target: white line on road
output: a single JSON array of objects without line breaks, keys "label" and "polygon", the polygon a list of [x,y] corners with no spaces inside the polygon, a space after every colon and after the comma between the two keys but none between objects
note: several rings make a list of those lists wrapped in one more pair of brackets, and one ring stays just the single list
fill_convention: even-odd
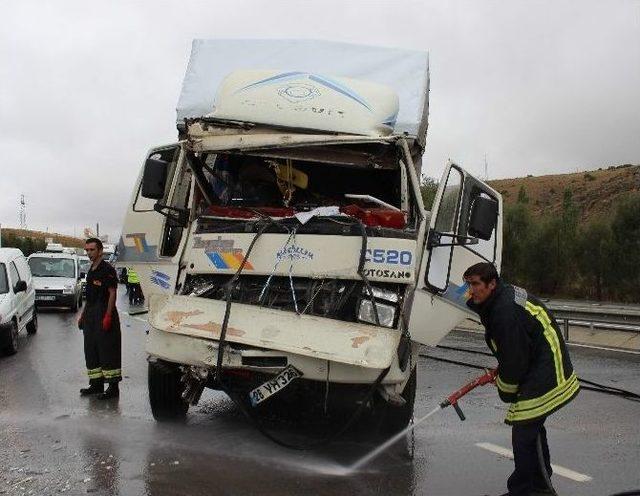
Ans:
[{"label": "white line on road", "polygon": [[[577,472],[567,468],[553,464],[552,465],[553,473],[560,476],[579,482],[588,482],[592,480],[591,476]],[[506,448],[490,443],[476,443],[475,446],[508,458],[513,459],[514,457],[513,452]]]}]

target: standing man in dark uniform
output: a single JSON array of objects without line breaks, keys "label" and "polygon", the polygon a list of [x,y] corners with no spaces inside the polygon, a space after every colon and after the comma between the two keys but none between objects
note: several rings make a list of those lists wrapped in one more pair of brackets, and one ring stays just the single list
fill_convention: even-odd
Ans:
[{"label": "standing man in dark uniform", "polygon": [[[103,249],[102,242],[96,238],[88,238],[85,243],[85,250],[92,263],[86,278],[86,303],[77,324],[83,331],[85,360],[89,378],[89,387],[79,390],[82,396],[98,394],[99,399],[107,399],[119,396],[119,388],[118,384],[121,379],[121,334],[118,314],[115,307],[117,284],[117,275],[115,269],[102,259]],[[104,391],[104,382],[108,383],[108,389]]]},{"label": "standing man in dark uniform", "polygon": [[510,404],[505,422],[512,426],[512,441],[515,469],[507,481],[508,492],[506,496],[533,496],[545,494],[555,494],[548,486],[540,466],[537,448],[539,443],[542,451],[546,473],[550,477],[552,472],[544,424],[546,417],[567,404],[578,394],[579,386],[563,337],[555,320],[544,304],[521,288],[504,283],[500,279],[495,267],[489,263],[478,263],[468,268],[463,275],[470,287],[471,298],[466,305],[478,313],[485,328],[485,340],[498,362],[496,382],[500,399]]}]

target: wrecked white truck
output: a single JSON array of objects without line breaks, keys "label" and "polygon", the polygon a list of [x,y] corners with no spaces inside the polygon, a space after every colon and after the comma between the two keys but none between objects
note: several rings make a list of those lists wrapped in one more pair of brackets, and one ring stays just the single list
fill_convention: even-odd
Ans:
[{"label": "wrecked white truck", "polygon": [[501,266],[501,196],[452,162],[445,167],[431,213],[423,208],[419,178],[427,128],[429,78],[427,53],[321,42],[195,40],[178,107],[179,142],[151,149],[145,159],[128,208],[118,249],[118,264],[136,269],[149,304],[149,399],[156,419],[182,417],[206,387],[224,390],[248,410],[258,413],[276,404],[290,404],[298,413],[367,410],[380,415],[389,431],[402,429],[412,417],[416,384],[416,364],[420,345],[434,345],[468,316],[463,271],[470,265],[484,259]]}]

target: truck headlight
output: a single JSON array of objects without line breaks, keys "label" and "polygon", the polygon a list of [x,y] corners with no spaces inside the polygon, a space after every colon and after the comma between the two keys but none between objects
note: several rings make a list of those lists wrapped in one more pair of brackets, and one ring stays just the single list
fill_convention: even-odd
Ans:
[{"label": "truck headlight", "polygon": [[[395,316],[395,307],[393,306],[376,302],[375,305],[379,320],[379,325],[386,327],[393,327]],[[358,311],[358,320],[377,325],[373,303],[367,299],[362,299],[360,303]]]},{"label": "truck headlight", "polygon": [[74,289],[73,285],[65,285],[63,289],[63,294],[72,294],[74,293]]}]

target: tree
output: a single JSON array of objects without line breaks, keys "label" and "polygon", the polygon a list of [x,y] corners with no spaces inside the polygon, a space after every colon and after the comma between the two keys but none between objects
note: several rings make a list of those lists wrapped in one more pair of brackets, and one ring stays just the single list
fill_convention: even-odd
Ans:
[{"label": "tree", "polygon": [[517,199],[517,203],[526,204],[529,202],[529,198],[526,193],[526,189],[525,188],[522,184],[519,190]]},{"label": "tree", "polygon": [[612,258],[614,262],[612,269],[612,275],[617,282],[617,298],[623,301],[637,301],[640,287],[640,193],[633,193],[622,200],[619,204],[611,224],[612,236],[614,244]]},{"label": "tree", "polygon": [[533,224],[530,214],[526,206],[521,203],[516,203],[515,205],[505,206],[504,216],[503,233],[502,276],[507,280],[512,281],[516,284],[526,285],[528,281],[525,280],[527,257]]},{"label": "tree", "polygon": [[615,248],[611,226],[603,220],[596,220],[590,222],[579,231],[576,248],[576,265],[584,283],[582,286],[584,291],[583,296],[594,297],[598,300],[602,300],[607,290],[613,289],[612,264]]},{"label": "tree", "polygon": [[425,175],[423,175],[420,187],[421,194],[425,210],[430,210],[432,207],[438,187],[438,183],[436,180]]}]

